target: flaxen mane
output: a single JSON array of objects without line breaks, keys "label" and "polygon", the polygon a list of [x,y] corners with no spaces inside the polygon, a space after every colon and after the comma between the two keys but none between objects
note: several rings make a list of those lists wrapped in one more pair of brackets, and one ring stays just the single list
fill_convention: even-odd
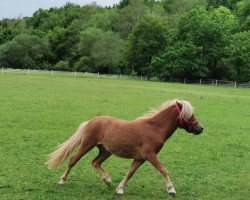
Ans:
[{"label": "flaxen mane", "polygon": [[182,105],[182,109],[180,114],[179,117],[180,118],[190,119],[190,118],[193,114],[193,108],[191,104],[187,101],[175,99],[171,100],[164,103],[160,106],[160,107],[152,109],[152,110],[142,116],[136,119],[147,119],[153,117],[164,110],[165,110],[170,107],[177,104],[177,102]]}]

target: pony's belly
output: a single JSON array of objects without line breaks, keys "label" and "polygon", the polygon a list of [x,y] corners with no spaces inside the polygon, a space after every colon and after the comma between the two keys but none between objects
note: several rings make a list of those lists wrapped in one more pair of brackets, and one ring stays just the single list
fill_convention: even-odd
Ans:
[{"label": "pony's belly", "polygon": [[104,145],[107,150],[111,153],[119,157],[131,159],[143,159],[143,157],[139,150],[139,149],[131,147],[132,146],[126,146],[124,145],[116,147],[112,147]]},{"label": "pony's belly", "polygon": [[143,157],[141,155],[137,154],[129,154],[121,152],[116,152],[118,151],[114,152],[111,152],[112,154],[122,158],[131,159],[143,159]]}]

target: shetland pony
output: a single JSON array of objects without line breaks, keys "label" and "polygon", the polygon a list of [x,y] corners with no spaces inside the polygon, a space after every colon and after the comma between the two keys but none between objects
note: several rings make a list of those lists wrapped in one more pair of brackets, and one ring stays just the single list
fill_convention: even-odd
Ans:
[{"label": "shetland pony", "polygon": [[117,187],[116,192],[119,194],[124,194],[125,185],[139,167],[146,161],[150,162],[163,176],[165,181],[167,190],[169,194],[175,196],[176,191],[169,177],[168,172],[161,162],[157,159],[157,154],[161,149],[166,141],[175,131],[178,127],[184,129],[189,133],[198,134],[202,133],[203,128],[194,115],[192,106],[188,101],[178,100],[172,100],[162,105],[160,108],[149,113],[132,121],[123,120],[108,116],[99,116],[89,121],[83,122],[79,127],[73,136],[63,143],[59,145],[56,151],[49,155],[49,159],[46,163],[49,169],[58,167],[70,154],[78,145],[79,147],[75,155],[71,158],[67,167],[60,179],[59,184],[63,185],[65,183],[67,176],[72,168],[82,156],[83,156],[93,148],[97,146],[99,150],[99,154],[92,162],[92,164],[100,174],[103,180],[107,185],[111,185],[111,180],[106,171],[102,168],[101,164],[113,154],[119,157],[133,159],[133,162],[127,174]]}]

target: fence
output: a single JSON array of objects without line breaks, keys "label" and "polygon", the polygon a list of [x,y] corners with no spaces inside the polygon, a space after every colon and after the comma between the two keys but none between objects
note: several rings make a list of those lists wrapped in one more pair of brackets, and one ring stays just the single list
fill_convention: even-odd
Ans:
[{"label": "fence", "polygon": [[56,76],[63,76],[80,77],[84,77],[103,78],[124,79],[132,79],[153,81],[164,82],[171,82],[187,84],[211,85],[216,86],[224,86],[238,88],[238,87],[245,88],[250,88],[250,81],[248,82],[242,83],[238,83],[233,81],[229,81],[213,79],[201,79],[197,80],[179,79],[172,79],[174,78],[165,79],[164,81],[159,79],[155,77],[148,79],[147,77],[141,76],[124,75],[110,74],[89,73],[87,72],[71,72],[47,70],[38,70],[22,69],[18,69],[2,68],[1,73],[2,75],[6,74],[10,74],[31,75],[44,75],[53,77]]}]

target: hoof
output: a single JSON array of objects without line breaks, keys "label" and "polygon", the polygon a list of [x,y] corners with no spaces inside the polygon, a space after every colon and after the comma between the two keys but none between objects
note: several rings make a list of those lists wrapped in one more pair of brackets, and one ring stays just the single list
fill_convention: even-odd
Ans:
[{"label": "hoof", "polygon": [[123,188],[119,188],[119,186],[116,190],[116,193],[119,195],[123,195],[124,193],[124,189]]},{"label": "hoof", "polygon": [[170,187],[172,188],[168,189],[168,194],[174,197],[176,196],[176,189],[175,191],[174,187]]},{"label": "hoof", "polygon": [[176,195],[176,193],[169,192],[168,194],[173,197],[177,196]]},{"label": "hoof", "polygon": [[62,186],[65,184],[65,181],[61,179],[58,183],[61,187]]},{"label": "hoof", "polygon": [[103,178],[103,181],[110,187],[112,182],[110,178],[109,177],[107,178]]}]

